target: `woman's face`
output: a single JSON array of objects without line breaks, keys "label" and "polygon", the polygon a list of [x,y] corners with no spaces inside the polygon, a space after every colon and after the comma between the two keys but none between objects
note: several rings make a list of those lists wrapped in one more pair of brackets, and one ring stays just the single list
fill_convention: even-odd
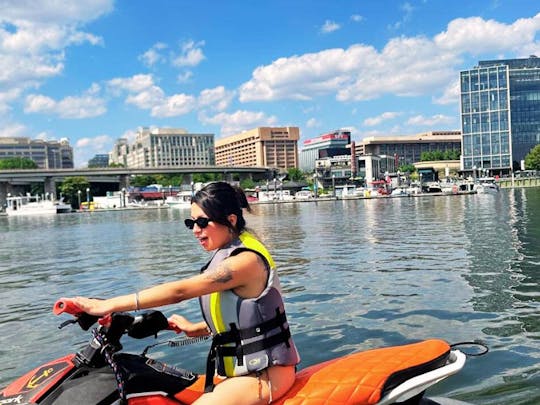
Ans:
[{"label": "woman's face", "polygon": [[[222,224],[212,221],[210,221],[206,227],[202,228],[198,225],[194,223],[193,232],[194,236],[197,238],[201,246],[207,251],[217,250],[232,241],[233,235],[228,227]],[[211,220],[202,209],[201,207],[194,203],[191,206],[191,217],[194,221],[199,218],[207,218]],[[230,215],[229,219],[234,227],[236,220],[236,215]]]}]

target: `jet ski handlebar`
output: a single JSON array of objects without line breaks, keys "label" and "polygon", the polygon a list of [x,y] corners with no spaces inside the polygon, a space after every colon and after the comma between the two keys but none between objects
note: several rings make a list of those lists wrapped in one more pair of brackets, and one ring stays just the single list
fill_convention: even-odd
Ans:
[{"label": "jet ski handlebar", "polygon": [[60,328],[72,323],[78,323],[83,330],[87,330],[97,322],[101,325],[108,328],[119,339],[122,334],[126,333],[133,338],[140,339],[151,336],[155,336],[159,331],[166,330],[174,330],[178,332],[168,321],[162,312],[154,310],[142,312],[136,315],[124,312],[117,312],[101,317],[86,313],[71,300],[65,298],[61,298],[53,305],[53,312],[56,316],[65,313],[75,316],[74,319],[67,321],[60,325]]}]

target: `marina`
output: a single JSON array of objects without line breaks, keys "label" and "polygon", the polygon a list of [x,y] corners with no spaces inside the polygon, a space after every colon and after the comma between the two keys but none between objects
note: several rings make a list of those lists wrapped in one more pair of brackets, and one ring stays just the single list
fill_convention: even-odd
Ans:
[{"label": "marina", "polygon": [[[259,204],[247,218],[248,224],[266,243],[277,261],[294,335],[302,357],[301,368],[359,350],[402,344],[428,338],[442,338],[452,343],[481,339],[491,350],[486,356],[469,359],[461,372],[429,391],[429,396],[442,396],[476,404],[536,404],[540,401],[538,360],[540,327],[538,294],[540,281],[537,270],[540,259],[539,230],[540,188],[502,189],[496,197],[473,194],[444,198],[380,198],[344,200],[320,200],[314,203]],[[0,344],[4,366],[0,372],[0,386],[35,365],[77,349],[86,338],[84,332],[57,330],[59,319],[53,316],[50,309],[55,299],[65,295],[107,296],[135,291],[147,286],[197,273],[208,257],[182,223],[187,212],[172,209],[107,210],[99,215],[70,214],[50,216],[0,218],[1,257],[0,276],[0,318],[3,328]],[[189,369],[204,368],[208,345],[201,344],[180,348],[162,348],[156,357],[179,366],[189,358]],[[200,319],[197,301],[162,308],[166,314],[180,313],[190,319]],[[126,343],[125,351],[139,352],[151,341]],[[51,350],[45,353],[34,349],[45,342]],[[163,339],[175,337],[164,332]]]}]

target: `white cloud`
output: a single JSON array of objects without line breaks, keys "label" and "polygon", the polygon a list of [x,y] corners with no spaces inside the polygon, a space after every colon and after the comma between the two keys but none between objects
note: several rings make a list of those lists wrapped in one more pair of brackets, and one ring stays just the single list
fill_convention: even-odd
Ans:
[{"label": "white cloud", "polygon": [[271,126],[276,125],[278,119],[274,116],[268,116],[263,112],[259,112],[240,110],[230,114],[223,112],[211,117],[209,117],[204,114],[199,114],[199,119],[205,124],[217,125],[221,126],[221,136],[226,136],[231,135],[260,126]]},{"label": "white cloud", "polygon": [[211,89],[202,90],[198,99],[198,103],[200,107],[211,107],[218,111],[222,111],[226,109],[230,104],[236,93],[232,91],[227,91],[224,86],[218,86],[218,87]]},{"label": "white cloud", "polygon": [[166,99],[165,95],[163,91],[160,87],[154,85],[136,93],[128,95],[126,98],[126,104],[131,104],[135,106],[140,109],[151,109],[162,104]]},{"label": "white cloud", "polygon": [[152,107],[151,110],[151,116],[156,117],[170,117],[184,115],[192,111],[196,108],[196,98],[192,96],[183,94],[176,94],[167,98],[161,103]]},{"label": "white cloud", "polygon": [[160,62],[164,62],[166,58],[161,54],[161,51],[167,48],[166,44],[159,42],[154,44],[151,48],[137,58],[143,62],[145,66],[151,67]]},{"label": "white cloud", "polygon": [[321,32],[325,34],[333,32],[339,30],[341,27],[341,25],[335,22],[327,19],[321,28]]},{"label": "white cloud", "polygon": [[385,112],[375,117],[366,118],[363,122],[363,125],[368,126],[375,126],[387,121],[391,120],[401,115],[401,113],[399,112]]},{"label": "white cloud", "polygon": [[445,105],[451,105],[449,104],[459,105],[460,97],[460,85],[459,78],[457,78],[452,82],[450,83],[444,88],[442,96],[438,97],[439,98],[434,98],[433,102],[436,104]]},{"label": "white cloud", "polygon": [[118,94],[122,91],[133,92],[139,92],[147,89],[153,86],[154,84],[153,76],[148,74],[139,74],[128,78],[116,78],[112,79],[107,82],[108,87],[114,94]]},{"label": "white cloud", "polygon": [[[280,58],[267,65],[258,67],[253,71],[251,79],[240,86],[239,97],[240,102],[259,101],[273,101],[282,99],[305,100],[335,94],[337,100],[345,102],[375,99],[388,93],[402,97],[441,93],[457,77],[464,57],[472,53],[477,54],[496,51],[502,54],[508,52],[518,56],[529,56],[525,51],[540,50],[540,45],[534,40],[540,29],[540,13],[534,17],[519,19],[510,25],[480,18],[458,19],[449,22],[448,29],[432,38],[422,36],[412,37],[401,36],[391,39],[380,51],[370,46],[355,44],[346,49],[336,48],[323,50],[319,52]],[[409,4],[404,7],[406,19],[413,12]]]},{"label": "white cloud", "polygon": [[186,42],[181,45],[181,54],[173,59],[173,66],[182,67],[189,66],[191,67],[196,66],[205,59],[202,49],[205,43],[204,41],[196,42],[192,40]]},{"label": "white cloud", "polygon": [[466,52],[476,55],[484,53],[509,52],[514,52],[521,53],[524,48],[535,42],[536,33],[540,30],[540,13],[531,18],[521,18],[510,24],[501,23],[493,20],[485,20],[480,17],[460,18],[454,20],[450,22],[446,31],[435,36],[434,41],[438,48],[455,52],[462,53]]},{"label": "white cloud", "polygon": [[189,82],[192,76],[193,76],[193,72],[192,72],[188,70],[185,71],[180,73],[177,77],[177,82],[180,83],[185,83]]},{"label": "white cloud", "polygon": [[446,116],[441,114],[437,114],[430,117],[424,117],[423,115],[419,115],[409,118],[406,123],[408,125],[422,126],[431,127],[436,127],[452,125],[457,125],[457,118],[452,116]]},{"label": "white cloud", "polygon": [[23,124],[17,123],[8,123],[10,124],[3,123],[0,127],[0,137],[29,137],[27,128]]},{"label": "white cloud", "polygon": [[352,15],[351,14],[350,20],[356,22],[360,22],[364,20],[364,17],[360,15],[356,14]]},{"label": "white cloud", "polygon": [[310,118],[306,123],[306,127],[309,128],[313,128],[320,127],[321,125],[320,121],[315,118]]},{"label": "white cloud", "polygon": [[104,99],[100,98],[95,95],[100,86],[92,86],[87,93],[81,96],[68,96],[63,99],[58,101],[46,96],[38,94],[31,94],[27,96],[24,109],[24,113],[40,113],[57,115],[62,118],[71,119],[81,119],[99,116],[105,114],[107,110]]},{"label": "white cloud", "polygon": [[13,88],[4,92],[0,92],[0,114],[1,114],[5,113],[11,109],[10,104],[11,102],[15,100],[19,97],[21,93],[21,89]]},{"label": "white cloud", "polygon": [[111,11],[114,5],[114,0],[89,0],[67,1],[58,0],[54,1],[46,0],[2,0],[2,12],[0,19],[7,21],[19,21],[23,20],[35,23],[62,24],[69,23],[77,23],[85,21],[91,21]]},{"label": "white cloud", "polygon": [[97,154],[106,154],[111,150],[114,142],[110,136],[106,135],[100,135],[93,137],[88,137],[80,138],[75,144],[73,148],[74,152],[74,159],[78,166],[86,166],[88,161]]},{"label": "white cloud", "polygon": [[9,105],[17,100],[27,89],[39,87],[43,80],[59,75],[64,70],[65,51],[68,47],[86,44],[94,46],[103,44],[102,38],[93,34],[80,29],[83,25],[111,11],[114,5],[113,0],[82,0],[74,2],[58,0],[54,1],[42,0],[3,0],[1,4],[0,25],[0,85],[4,92],[17,93],[19,97],[10,99],[4,104],[0,103],[1,112],[5,112]]}]

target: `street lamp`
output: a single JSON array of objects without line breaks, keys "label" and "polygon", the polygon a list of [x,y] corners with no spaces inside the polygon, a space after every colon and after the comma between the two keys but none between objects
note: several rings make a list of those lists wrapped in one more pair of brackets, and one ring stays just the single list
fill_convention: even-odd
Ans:
[{"label": "street lamp", "polygon": [[333,194],[333,198],[336,198],[335,180],[335,174],[332,174],[332,184]]},{"label": "street lamp", "polygon": [[472,169],[473,169],[473,179],[475,183],[476,181],[476,172],[477,168],[475,164]]},{"label": "street lamp", "polygon": [[81,190],[77,190],[78,204],[77,209],[80,210],[81,208]]},{"label": "street lamp", "polygon": [[315,170],[314,176],[313,174],[314,184],[314,196],[316,200],[318,197],[318,184],[317,177],[318,179],[318,174]]},{"label": "street lamp", "polygon": [[90,208],[90,189],[88,188],[86,188],[86,193],[87,207],[88,211]]},{"label": "street lamp", "polygon": [[122,188],[122,207],[126,208],[126,189],[124,188]]},{"label": "street lamp", "polygon": [[192,180],[190,184],[191,188],[191,195],[193,198],[194,194],[194,183]]}]

